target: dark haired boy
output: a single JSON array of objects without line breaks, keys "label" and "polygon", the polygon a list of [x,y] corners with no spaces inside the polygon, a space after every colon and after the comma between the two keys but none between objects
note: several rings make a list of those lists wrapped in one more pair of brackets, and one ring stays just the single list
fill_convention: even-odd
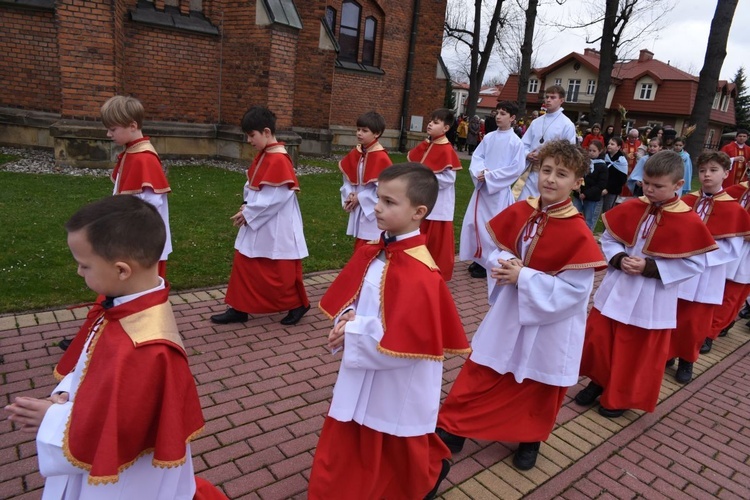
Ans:
[{"label": "dark haired boy", "polygon": [[420,163],[431,169],[437,177],[439,185],[438,197],[433,209],[423,221],[420,230],[425,235],[427,247],[440,269],[444,279],[448,282],[452,277],[455,259],[455,244],[453,222],[455,207],[455,191],[456,171],[463,168],[453,147],[445,136],[447,132],[453,124],[455,116],[452,110],[441,108],[433,112],[427,127],[428,138],[409,152],[407,156],[408,161]]},{"label": "dark haired boy", "polygon": [[[692,378],[693,363],[698,359],[699,351],[704,341],[711,342],[719,332],[712,332],[712,320],[720,311],[723,298],[729,295],[725,289],[728,265],[740,258],[745,236],[750,235],[750,215],[730,196],[722,189],[722,183],[729,174],[731,161],[725,153],[708,151],[701,154],[697,160],[698,174],[701,185],[701,190],[683,196],[682,200],[698,214],[711,233],[718,246],[718,250],[706,254],[705,271],[678,285],[677,327],[672,333],[670,348],[670,358],[679,358],[675,379],[680,383],[688,383]],[[740,285],[740,291],[746,290],[746,285]],[[734,314],[730,319],[739,311],[731,309]],[[732,300],[730,308],[736,305]]]},{"label": "dark haired boy", "polygon": [[486,224],[495,245],[486,262],[492,269],[489,293],[490,308],[472,340],[472,351],[444,402],[438,417],[438,434],[455,454],[461,450],[466,437],[493,441],[520,442],[513,461],[517,469],[528,470],[535,465],[540,443],[549,437],[568,387],[577,384],[588,299],[593,287],[595,269],[605,267],[606,263],[583,218],[571,203],[570,192],[579,188],[588,169],[589,161],[578,147],[563,141],[545,142],[540,152],[539,197],[519,201],[498,214]]},{"label": "dark haired boy", "polygon": [[330,407],[316,450],[310,478],[308,495],[309,499],[348,498],[432,498],[449,468],[448,451],[434,433],[441,392],[444,352],[469,353],[466,336],[452,297],[419,232],[421,222],[434,206],[438,191],[438,182],[431,170],[414,162],[390,166],[379,175],[375,211],[379,227],[383,232],[380,239],[361,245],[319,302],[321,310],[335,321],[329,336],[329,347],[335,352],[343,348],[343,356]]},{"label": "dark haired boy", "polygon": [[211,316],[211,322],[222,324],[247,321],[249,314],[277,313],[288,309],[288,313],[281,321],[281,325],[293,325],[299,322],[310,307],[303,281],[301,259],[308,255],[298,200],[299,185],[292,162],[283,144],[277,141],[275,134],[276,117],[268,108],[256,106],[248,110],[242,120],[242,129],[247,135],[247,141],[259,152],[248,170],[243,195],[244,200],[237,213],[231,217],[233,225],[239,229],[235,244],[235,252],[225,300],[229,307],[224,313]]},{"label": "dark haired boy", "polygon": [[735,140],[721,148],[721,152],[725,153],[730,157],[731,163],[731,168],[730,173],[724,183],[725,188],[745,181],[745,173],[747,169],[747,163],[750,153],[746,147],[746,143],[749,136],[748,130],[739,128],[736,132]]},{"label": "dark haired boy", "polygon": [[515,102],[504,101],[497,104],[496,120],[498,127],[496,131],[488,134],[473,153],[469,171],[475,187],[464,216],[460,238],[460,260],[474,260],[468,270],[474,278],[486,278],[486,270],[480,265],[489,250],[495,247],[485,227],[486,222],[514,202],[511,187],[521,174],[525,167],[523,144],[513,130],[512,126],[519,108]]},{"label": "dark haired boy", "polygon": [[169,287],[158,274],[158,264],[166,236],[161,217],[152,205],[131,196],[114,196],[86,205],[74,214],[66,224],[68,246],[88,287],[100,296],[85,322],[53,372],[60,382],[47,400],[21,396],[4,409],[12,415],[8,418],[27,432],[35,432],[40,472],[46,478],[44,498],[193,498],[196,490],[189,442],[203,429],[204,424],[196,387],[169,300]]},{"label": "dark haired boy", "polygon": [[370,111],[359,116],[357,120],[357,130],[356,134],[357,144],[339,163],[339,168],[343,175],[343,183],[340,190],[342,206],[349,216],[346,234],[355,237],[355,249],[368,241],[377,239],[380,234],[374,212],[374,207],[377,202],[376,192],[378,175],[386,168],[392,164],[387,152],[379,142],[379,138],[385,130],[386,125],[384,117],[375,111]]},{"label": "dark haired boy", "polygon": [[599,241],[609,264],[606,274],[594,297],[594,305],[586,322],[586,334],[580,372],[592,380],[574,399],[580,405],[590,405],[601,395],[599,414],[609,418],[620,417],[627,408],[654,412],[669,352],[671,332],[676,326],[678,284],[702,272],[706,266],[704,254],[718,248],[699,216],[676,195],[684,184],[682,159],[674,151],[661,151],[651,156],[644,166],[642,181],[644,196],[630,200],[613,208],[602,216],[606,228]]}]

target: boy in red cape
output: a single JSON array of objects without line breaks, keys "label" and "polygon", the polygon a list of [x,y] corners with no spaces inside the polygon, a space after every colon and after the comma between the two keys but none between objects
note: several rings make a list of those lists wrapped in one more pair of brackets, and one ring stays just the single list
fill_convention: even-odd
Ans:
[{"label": "boy in red cape", "polygon": [[320,301],[320,309],[336,322],[329,335],[329,346],[335,353],[343,347],[343,356],[331,404],[316,450],[310,478],[308,495],[310,499],[432,498],[449,469],[448,451],[434,433],[441,392],[444,353],[468,353],[469,349],[464,330],[452,297],[419,232],[420,224],[435,203],[439,184],[431,170],[418,164],[406,163],[386,168],[378,178],[378,202],[375,208],[378,225],[384,232],[379,239],[360,246]]},{"label": "boy in red cape", "polygon": [[[750,215],[730,196],[723,190],[722,183],[729,174],[731,162],[726,153],[707,151],[700,154],[697,160],[698,174],[701,185],[701,190],[682,196],[682,200],[699,215],[711,233],[719,248],[706,254],[706,267],[704,272],[678,285],[677,326],[672,333],[668,366],[672,365],[675,357],[679,358],[675,378],[678,383],[688,383],[692,378],[693,364],[698,358],[702,344],[711,343],[715,336],[710,334],[715,313],[719,310],[725,295],[725,283],[728,278],[727,269],[740,258],[745,237],[750,236]],[[739,311],[733,309],[734,316]],[[739,289],[746,289],[744,284]],[[738,305],[743,301],[743,296]]]},{"label": "boy in red cape", "polygon": [[356,137],[358,144],[339,163],[339,168],[343,175],[343,183],[340,190],[342,207],[349,215],[346,234],[355,237],[355,249],[369,241],[379,238],[380,232],[375,218],[374,207],[377,202],[376,190],[378,176],[386,168],[392,164],[387,152],[379,142],[379,138],[385,130],[386,125],[384,117],[375,111],[371,111],[358,116]]},{"label": "boy in red cape", "polygon": [[605,230],[600,239],[602,250],[609,263],[607,272],[594,297],[594,306],[588,317],[580,372],[592,381],[575,396],[578,405],[590,405],[601,395],[599,414],[609,418],[616,418],[632,407],[653,413],[657,402],[670,346],[671,330],[676,327],[678,284],[702,272],[705,267],[705,253],[718,248],[705,224],[676,194],[682,189],[684,168],[680,155],[672,151],[661,151],[651,156],[644,166],[642,181],[644,196],[620,204],[603,215]]},{"label": "boy in red cape", "polygon": [[420,229],[426,238],[426,245],[441,271],[444,279],[448,282],[452,277],[455,259],[455,244],[453,223],[455,206],[455,193],[456,171],[462,168],[460,161],[452,145],[445,136],[456,118],[452,110],[442,108],[433,112],[427,127],[428,138],[409,152],[406,158],[410,161],[423,164],[432,170],[438,179],[439,187],[438,197],[434,208],[423,221]]},{"label": "boy in red cape", "polygon": [[279,322],[283,325],[293,325],[299,322],[310,307],[303,280],[301,259],[308,256],[301,214],[297,196],[299,185],[292,162],[283,144],[277,141],[275,135],[276,115],[265,107],[253,106],[244,114],[241,128],[247,135],[247,140],[258,152],[249,169],[243,191],[243,201],[237,213],[231,217],[233,225],[239,228],[235,243],[235,252],[225,300],[229,306],[225,312],[211,316],[211,322],[223,324],[248,321],[248,314],[274,313],[288,310],[288,314]]},{"label": "boy in red cape", "polygon": [[487,253],[482,265],[493,270],[489,286],[490,309],[480,325],[472,341],[472,353],[459,374],[440,411],[437,433],[455,454],[462,449],[466,437],[488,440],[520,443],[512,462],[519,470],[529,470],[535,465],[541,442],[549,437],[568,388],[577,383],[584,332],[587,303],[593,287],[595,269],[603,268],[606,263],[584,219],[571,203],[570,192],[579,188],[589,167],[589,161],[580,149],[566,141],[549,141],[539,151],[540,168],[538,182],[540,197],[524,199],[506,208],[487,223],[487,228],[495,244],[495,250]]},{"label": "boy in red cape", "polygon": [[[86,321],[53,372],[60,382],[48,399],[20,397],[4,409],[11,413],[10,419],[27,432],[35,432],[40,472],[45,478],[44,499],[109,498],[135,498],[140,500],[169,498],[190,499],[197,493],[189,442],[202,431],[204,424],[196,388],[168,297],[169,287],[157,272],[159,257],[165,241],[165,227],[154,206],[134,197],[114,196],[92,203],[79,210],[66,224],[70,250],[88,287],[99,294],[99,301],[91,310]],[[201,487],[216,491],[203,481]]]}]

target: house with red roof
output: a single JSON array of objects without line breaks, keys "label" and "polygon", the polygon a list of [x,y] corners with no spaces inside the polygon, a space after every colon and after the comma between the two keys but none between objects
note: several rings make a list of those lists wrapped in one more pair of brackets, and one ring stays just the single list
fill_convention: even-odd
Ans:
[{"label": "house with red roof", "polygon": [[[653,53],[643,48],[637,59],[616,63],[612,73],[612,80],[607,97],[603,127],[613,125],[624,134],[633,127],[639,128],[658,125],[676,130],[677,135],[684,135],[695,100],[699,78],[653,57]],[[600,53],[593,49],[585,49],[583,54],[573,52],[545,67],[533,69],[527,88],[528,112],[541,108],[545,88],[554,84],[561,85],[566,91],[565,113],[575,122],[584,126],[588,125],[587,116],[597,88]],[[735,125],[734,103],[737,93],[735,85],[726,81],[720,81],[717,86],[705,140],[706,147],[717,147],[724,127]],[[518,74],[511,74],[499,95],[498,100],[516,99],[518,90]]]},{"label": "house with red roof", "polygon": [[[498,102],[498,97],[503,88],[502,84],[491,86],[482,86],[479,93],[476,110],[477,115],[484,119],[495,109]],[[467,107],[466,102],[469,92],[469,83],[453,82],[454,110],[458,116],[466,113]]]}]

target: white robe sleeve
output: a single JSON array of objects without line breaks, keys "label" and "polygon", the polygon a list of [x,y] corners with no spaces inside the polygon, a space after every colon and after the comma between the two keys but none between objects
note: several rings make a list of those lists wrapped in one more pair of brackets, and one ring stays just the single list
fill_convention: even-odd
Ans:
[{"label": "white robe sleeve", "polygon": [[277,187],[271,186],[264,186],[258,191],[250,191],[247,202],[242,211],[244,217],[249,227],[253,230],[257,230],[276,215],[295,193],[285,185]]},{"label": "white robe sleeve", "polygon": [[341,189],[340,187],[342,209],[346,200],[351,193],[355,192],[355,186],[349,182],[348,178],[343,174],[343,181]]},{"label": "white robe sleeve", "polygon": [[439,190],[449,188],[455,184],[456,180],[456,172],[451,169],[446,169],[441,172],[435,174],[438,181]]},{"label": "white robe sleeve", "polygon": [[740,258],[744,241],[744,237],[730,237],[716,240],[719,249],[706,253],[707,267],[711,267],[732,262]]},{"label": "white robe sleeve", "polygon": [[486,165],[485,156],[486,142],[482,140],[479,144],[472,155],[469,170],[476,186],[477,183],[477,178],[483,170],[487,169]]},{"label": "white robe sleeve", "polygon": [[166,193],[159,194],[154,192],[151,188],[144,188],[142,192],[134,195],[134,196],[143,200],[149,203],[154,206],[157,210],[164,205],[166,201],[167,195]]},{"label": "white robe sleeve", "polygon": [[68,461],[63,452],[63,438],[68,420],[74,403],[70,402],[62,404],[54,404],[49,407],[38,430],[36,441],[40,474],[45,477],[65,475],[85,474],[84,470],[74,466]]},{"label": "white robe sleeve", "polygon": [[615,255],[623,252],[627,253],[625,247],[622,243],[618,241],[605,229],[602,234],[600,239],[601,249],[608,263]]},{"label": "white robe sleeve", "polygon": [[488,193],[493,194],[508,188],[514,184],[525,169],[524,148],[519,144],[513,146],[501,160],[505,160],[508,163],[501,163],[485,174],[485,181]]},{"label": "white robe sleeve", "polygon": [[383,333],[379,318],[375,317],[359,317],[347,323],[345,329],[345,346],[342,364],[348,368],[367,370],[388,370],[404,368],[414,364],[419,360],[405,358],[399,358],[382,353],[377,350],[377,345]]},{"label": "white robe sleeve", "polygon": [[365,217],[371,221],[375,219],[374,208],[378,201],[377,190],[377,181],[366,185],[362,190],[358,192],[357,197],[360,206]]},{"label": "white robe sleeve", "polygon": [[579,305],[583,302],[587,302],[593,286],[594,270],[588,269],[563,271],[554,276],[528,267],[523,267],[520,272],[518,280],[519,314],[519,321],[521,325],[541,325],[552,324],[579,314]]},{"label": "white robe sleeve", "polygon": [[704,271],[706,263],[706,258],[703,254],[679,259],[654,259],[660,274],[661,280],[665,287],[674,286]]}]

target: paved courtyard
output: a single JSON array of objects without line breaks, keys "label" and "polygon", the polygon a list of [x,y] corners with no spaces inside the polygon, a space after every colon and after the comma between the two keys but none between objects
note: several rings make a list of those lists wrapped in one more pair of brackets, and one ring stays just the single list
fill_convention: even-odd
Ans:
[{"label": "paved courtyard", "polygon": [[[551,438],[543,444],[536,469],[525,473],[516,471],[510,463],[515,444],[466,441],[440,491],[444,499],[585,498],[750,498],[750,332],[742,320],[726,337],[716,340],[713,351],[699,360],[694,381],[684,387],[674,382],[671,369],[665,375],[659,405],[653,414],[630,411],[614,421],[601,417],[595,409],[576,407],[571,398],[583,385],[571,388]],[[263,499],[304,498],[317,439],[327,410],[339,363],[325,348],[330,322],[314,308],[298,325],[284,328],[278,322],[283,315],[259,316],[242,325],[213,325],[207,317],[224,309],[224,288],[173,294],[172,300],[198,386],[206,422],[205,432],[192,444],[196,473],[221,487],[230,498]],[[0,316],[0,403],[4,406],[16,395],[46,396],[55,385],[51,372],[61,353],[55,343],[63,336],[73,336],[85,315],[85,309],[60,310]],[[6,419],[0,422],[0,498],[40,499],[43,480],[37,471],[34,441],[30,435],[14,431]],[[472,336],[487,309],[485,282],[469,278],[463,263],[458,265],[450,286],[468,334]],[[309,274],[305,280],[311,301],[316,305],[336,272]],[[465,359],[453,355],[445,363],[443,392],[447,394]]]}]

